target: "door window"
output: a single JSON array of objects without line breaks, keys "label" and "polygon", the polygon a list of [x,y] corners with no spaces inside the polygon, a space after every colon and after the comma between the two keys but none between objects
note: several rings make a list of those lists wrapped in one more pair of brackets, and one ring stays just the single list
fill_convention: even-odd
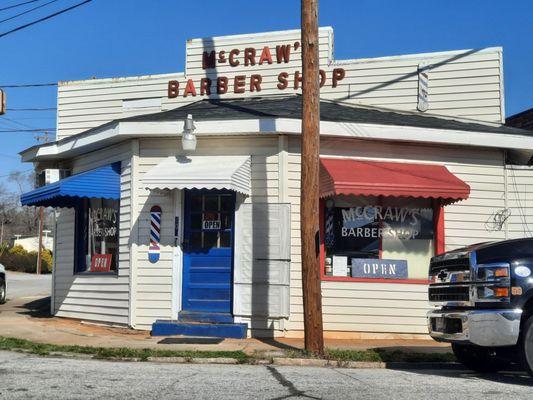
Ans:
[{"label": "door window", "polygon": [[228,248],[232,246],[233,213],[234,205],[234,197],[231,193],[215,194],[210,193],[208,194],[191,194],[189,198],[190,200],[190,213],[189,246],[193,249]]}]

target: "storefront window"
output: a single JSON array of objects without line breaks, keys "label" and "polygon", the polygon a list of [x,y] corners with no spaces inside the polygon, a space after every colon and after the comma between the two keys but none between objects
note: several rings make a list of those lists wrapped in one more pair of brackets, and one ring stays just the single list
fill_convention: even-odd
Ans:
[{"label": "storefront window", "polygon": [[118,258],[118,234],[119,212],[119,201],[107,199],[82,199],[78,205],[76,211],[76,233],[77,237],[76,256],[77,263],[76,268],[76,272],[81,273],[86,272],[97,273],[117,272]]},{"label": "storefront window", "polygon": [[339,196],[325,201],[324,218],[324,238],[325,256],[324,275],[329,276],[337,276],[359,278],[394,279],[425,279],[427,275],[427,267],[433,254],[434,229],[433,220],[433,209],[430,200],[397,198],[375,199]]}]

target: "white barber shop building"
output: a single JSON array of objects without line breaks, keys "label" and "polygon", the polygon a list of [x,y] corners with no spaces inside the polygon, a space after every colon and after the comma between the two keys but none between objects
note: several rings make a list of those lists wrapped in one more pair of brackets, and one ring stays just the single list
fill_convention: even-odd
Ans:
[{"label": "white barber shop building", "polygon": [[[58,86],[57,141],[28,148],[21,153],[23,161],[34,163],[36,170],[59,169],[64,178],[21,196],[23,205],[54,207],[56,216],[52,305],[53,315],[148,330],[157,335],[176,334],[231,337],[260,336],[303,336],[300,239],[300,194],[301,60],[300,34],[298,30],[188,40],[186,44],[185,71],[169,74],[62,82]],[[321,268],[325,337],[356,338],[410,337],[426,334],[428,260],[435,254],[477,242],[530,236],[533,225],[533,135],[529,132],[505,126],[502,48],[492,48],[406,55],[369,59],[335,60],[333,53],[333,28],[320,28],[321,130]]]}]

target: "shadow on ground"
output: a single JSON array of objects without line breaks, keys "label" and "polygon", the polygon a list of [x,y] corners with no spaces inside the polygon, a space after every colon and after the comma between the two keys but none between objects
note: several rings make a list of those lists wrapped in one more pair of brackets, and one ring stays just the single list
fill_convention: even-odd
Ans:
[{"label": "shadow on ground", "polygon": [[257,337],[255,339],[262,343],[266,344],[275,348],[283,350],[301,350],[299,347],[287,344],[276,340],[277,339],[271,338],[263,338]]},{"label": "shadow on ground", "polygon": [[395,368],[391,366],[387,368],[390,369],[423,375],[450,378],[456,378],[482,380],[489,382],[525,386],[533,387],[533,377],[531,377],[524,371],[517,367],[511,367],[510,370],[497,373],[480,373],[468,370],[459,364],[452,367],[448,366],[441,369],[429,368],[419,365],[420,369],[413,365],[408,368]]},{"label": "shadow on ground", "polygon": [[169,337],[156,342],[159,344],[209,344],[209,345],[221,343],[224,339],[220,338],[196,337]]},{"label": "shadow on ground", "polygon": [[51,298],[52,297],[48,296],[43,298],[34,300],[15,307],[21,311],[17,311],[18,314],[27,315],[33,318],[51,318]]}]

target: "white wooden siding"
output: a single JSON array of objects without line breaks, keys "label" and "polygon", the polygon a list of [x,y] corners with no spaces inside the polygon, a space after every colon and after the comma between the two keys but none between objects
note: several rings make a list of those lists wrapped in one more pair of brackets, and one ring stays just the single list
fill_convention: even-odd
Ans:
[{"label": "white wooden siding", "polygon": [[509,239],[533,236],[533,167],[521,166],[507,166],[506,170],[508,190],[508,202],[507,206],[510,211],[510,216],[507,221],[506,225]]},{"label": "white wooden siding", "polygon": [[73,173],[78,173],[99,167],[114,162],[121,162],[121,184],[118,271],[117,275],[74,275],[75,214],[73,209],[61,209],[56,222],[57,238],[56,252],[54,259],[54,308],[53,313],[58,316],[100,321],[127,326],[129,317],[129,290],[130,260],[129,239],[131,226],[130,207],[130,186],[131,182],[130,165],[131,155],[129,143],[114,146],[76,158],[72,162]]},{"label": "white wooden siding", "polygon": [[[143,174],[167,156],[181,154],[179,141],[167,139],[140,139],[133,179],[130,175],[130,163],[133,146],[128,142],[77,158],[72,161],[74,174],[115,161],[122,161],[119,276],[74,276],[74,214],[72,209],[61,209],[57,220],[54,286],[54,312],[60,316],[127,324],[129,315],[128,302],[130,290],[130,246],[136,246],[134,265],[137,271],[132,288],[132,326],[148,330],[157,318],[170,319],[172,312],[174,202],[171,195],[148,191],[139,187],[134,202],[138,215],[131,208],[131,180],[139,182]],[[494,213],[508,206],[512,213],[506,225],[508,238],[530,236],[533,226],[533,167],[503,167],[504,151],[446,146],[428,146],[349,139],[329,139],[321,141],[321,155],[395,161],[443,164],[472,188],[470,199],[445,207],[446,250],[477,242],[506,238],[506,229],[490,230],[487,225]],[[244,202],[273,203],[288,201],[291,205],[290,319],[287,326],[279,319],[242,317],[241,321],[249,323],[255,331],[267,330],[277,335],[285,328],[297,334],[302,329],[301,269],[299,204],[300,162],[298,137],[280,140],[273,136],[254,137],[200,138],[196,155],[252,155],[252,194]],[[428,308],[425,285],[384,283],[322,282],[324,326],[327,331],[344,331],[422,334],[426,332],[425,313]],[[148,263],[149,208],[156,203],[163,208],[160,262],[155,264]],[[279,176],[286,176],[286,182],[279,182]],[[505,201],[505,181],[509,197]]]},{"label": "white wooden siding", "polygon": [[[504,122],[502,52],[501,48],[430,53],[369,59],[333,60],[333,31],[324,27],[320,32],[320,67],[327,73],[327,80],[321,91],[322,98],[346,100],[350,102],[402,110],[416,110],[418,95],[418,63],[425,62],[429,63],[429,113],[469,118],[497,122]],[[58,83],[57,140],[120,118],[171,109],[205,98],[199,95],[169,99],[167,94],[168,80],[178,80],[182,94],[187,79],[193,79],[198,91],[201,77],[227,76],[230,82],[235,75],[246,75],[248,79],[251,74],[258,73],[262,75],[261,92],[250,93],[248,86],[244,94],[234,94],[231,89],[221,97],[228,98],[258,95],[287,95],[302,91],[293,89],[294,71],[301,71],[300,59],[301,49],[291,52],[291,64],[269,64],[233,67],[218,63],[216,70],[201,70],[201,59],[204,45],[228,51],[233,48],[243,49],[249,45],[259,50],[268,45],[275,60],[275,45],[291,44],[300,39],[299,30],[261,35],[242,35],[216,38],[215,42],[197,39],[186,42],[186,73],[179,73],[121,78],[96,79]],[[332,88],[331,74],[334,68],[345,68],[346,76],[336,88]],[[277,89],[278,75],[281,71],[289,73],[289,86],[284,90]],[[220,97],[212,93],[211,98]]]},{"label": "white wooden siding", "polygon": [[[347,139],[322,139],[321,144],[321,155],[332,157],[348,157],[379,160],[427,163],[435,163],[443,165],[471,186],[471,194],[469,200],[445,207],[446,246],[448,250],[476,242],[503,238],[505,234],[501,231],[491,232],[485,228],[485,223],[496,209],[504,207],[504,185],[503,152],[496,150],[435,146],[421,146],[388,142],[381,142]],[[425,315],[429,307],[427,300],[427,286],[418,284],[372,283],[323,281],[322,285],[324,329],[328,331],[345,331],[414,334],[427,334]],[[303,329],[301,278],[300,219],[299,211],[300,199],[300,160],[298,139],[292,137],[289,141],[288,172],[288,184],[289,200],[292,205],[291,240],[291,312],[288,328],[293,333]]]},{"label": "white wooden siding", "polygon": [[[136,266],[137,273],[133,290],[135,299],[133,324],[135,328],[148,330],[156,319],[170,319],[172,315],[172,280],[177,278],[172,275],[173,263],[174,225],[174,202],[170,192],[151,192],[139,186],[136,206],[140,213],[132,228],[138,230],[131,235],[138,236]],[[278,202],[278,138],[273,136],[264,137],[212,138],[199,138],[195,155],[251,155],[251,195],[245,199],[245,203],[256,202],[261,203]],[[159,139],[141,139],[139,143],[139,155],[135,181],[140,182],[142,176],[166,157],[183,154],[179,140]],[[156,204],[162,207],[161,237],[161,257],[159,263],[151,264],[148,260],[148,242],[150,225],[149,209]],[[274,324],[260,318],[252,324],[256,328],[272,326]]]}]

